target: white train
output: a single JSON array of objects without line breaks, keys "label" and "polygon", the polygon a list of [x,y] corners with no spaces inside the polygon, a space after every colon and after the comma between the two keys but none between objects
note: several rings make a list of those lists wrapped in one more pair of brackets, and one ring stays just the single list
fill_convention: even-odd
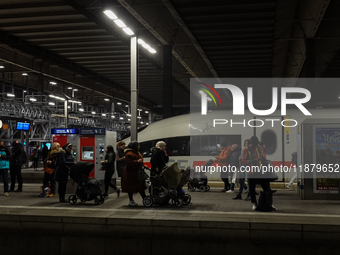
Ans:
[{"label": "white train", "polygon": [[[243,148],[243,142],[255,134],[265,145],[265,148],[268,159],[272,161],[274,165],[291,165],[291,154],[298,149],[298,126],[307,118],[340,118],[340,113],[339,109],[319,109],[309,110],[313,116],[306,116],[299,110],[287,109],[287,116],[281,116],[279,111],[275,112],[269,116],[255,116],[248,111],[242,116],[233,116],[231,111],[213,111],[204,116],[199,113],[195,113],[173,117],[153,123],[138,134],[138,140],[141,146],[140,151],[144,158],[144,162],[149,163],[151,155],[150,150],[158,141],[162,140],[166,142],[168,155],[170,156],[170,162],[177,161],[180,168],[184,168],[188,166],[204,165],[207,160],[211,159],[220,153],[220,144],[225,140],[229,146],[236,143]],[[279,180],[290,179],[291,176],[286,176],[282,173],[279,173]],[[209,178],[219,178],[219,174],[215,174]],[[130,141],[128,137],[125,141],[128,145],[129,140]]]}]

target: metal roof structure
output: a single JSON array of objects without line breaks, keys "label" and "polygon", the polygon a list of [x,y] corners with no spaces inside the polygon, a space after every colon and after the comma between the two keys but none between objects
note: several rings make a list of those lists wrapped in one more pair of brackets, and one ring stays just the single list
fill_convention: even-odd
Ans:
[{"label": "metal roof structure", "polygon": [[[338,13],[340,9],[340,1],[333,0],[147,0],[1,0],[0,6],[0,59],[7,65],[2,74],[2,80],[7,83],[38,90],[39,76],[45,92],[56,91],[68,93],[67,87],[74,86],[82,90],[75,93],[75,97],[94,105],[98,104],[109,108],[112,102],[104,102],[102,98],[109,97],[129,103],[130,73],[130,38],[102,12],[110,8],[139,37],[153,47],[158,53],[152,54],[141,47],[139,54],[139,84],[140,106],[146,109],[154,109],[163,105],[163,70],[162,45],[172,45],[173,107],[189,107],[189,96],[190,78],[203,77],[255,77],[282,77],[293,78],[304,77],[306,72],[306,39],[315,39],[315,73],[317,77],[338,77],[340,66],[340,19]],[[319,88],[321,92],[330,98],[326,104],[338,106],[339,89],[335,85],[331,91]],[[21,76],[24,71],[29,73],[29,81]],[[58,82],[57,89],[51,85],[50,81]],[[263,93],[263,100],[270,95]]]}]

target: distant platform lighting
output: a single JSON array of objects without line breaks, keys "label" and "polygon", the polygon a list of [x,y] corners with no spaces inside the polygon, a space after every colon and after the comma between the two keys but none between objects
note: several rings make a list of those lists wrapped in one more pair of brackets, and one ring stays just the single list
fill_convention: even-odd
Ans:
[{"label": "distant platform lighting", "polygon": [[54,102],[50,102],[47,104],[54,106],[56,104]]},{"label": "distant platform lighting", "polygon": [[110,101],[110,99],[108,98],[103,99],[106,101]]},{"label": "distant platform lighting", "polygon": [[52,81],[49,83],[52,85],[57,85],[57,83]]},{"label": "distant platform lighting", "polygon": [[33,97],[32,97],[28,99],[31,101],[34,102],[38,101],[37,100],[37,99]]},{"label": "distant platform lighting", "polygon": [[22,73],[22,76],[28,76],[28,74],[26,73]]},{"label": "distant platform lighting", "polygon": [[68,90],[72,90],[74,88],[72,87],[68,87]]},{"label": "distant platform lighting", "polygon": [[110,10],[105,10],[104,13],[106,16],[113,20],[118,19],[118,17]]},{"label": "distant platform lighting", "polygon": [[15,94],[11,93],[7,93],[7,97],[15,97]]},{"label": "distant platform lighting", "polygon": [[126,27],[127,28],[123,28],[123,30],[126,34],[130,35],[134,35],[134,33],[131,29]]},{"label": "distant platform lighting", "polygon": [[106,117],[106,114],[104,113],[101,114],[103,115],[101,116]]},{"label": "distant platform lighting", "polygon": [[121,105],[122,103],[121,102],[117,102],[117,105]]},{"label": "distant platform lighting", "polygon": [[121,117],[118,119],[122,120],[125,118]]},{"label": "distant platform lighting", "polygon": [[145,111],[145,113],[149,113],[149,111]]},{"label": "distant platform lighting", "polygon": [[85,110],[83,108],[79,108],[79,111],[83,112]]},{"label": "distant platform lighting", "polygon": [[114,114],[113,116],[112,114],[111,118],[115,118]]},{"label": "distant platform lighting", "polygon": [[96,114],[96,112],[94,111],[92,111],[91,114]]},{"label": "distant platform lighting", "polygon": [[114,22],[121,28],[125,28],[126,26],[124,22],[119,19],[114,20]]}]

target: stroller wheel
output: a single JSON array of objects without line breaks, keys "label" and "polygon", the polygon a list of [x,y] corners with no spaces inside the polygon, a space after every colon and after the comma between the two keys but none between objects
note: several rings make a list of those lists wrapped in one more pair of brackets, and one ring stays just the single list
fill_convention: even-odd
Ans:
[{"label": "stroller wheel", "polygon": [[74,195],[70,195],[68,199],[70,204],[76,204],[77,202],[77,197]]},{"label": "stroller wheel", "polygon": [[94,202],[96,205],[100,205],[104,203],[105,200],[103,196],[99,196],[101,197],[96,197]]},{"label": "stroller wheel", "polygon": [[196,187],[194,187],[190,184],[188,184],[188,190],[192,192],[196,190]]},{"label": "stroller wheel", "polygon": [[205,186],[205,191],[209,191],[210,190],[210,186],[208,185]]},{"label": "stroller wheel", "polygon": [[151,207],[153,204],[153,199],[149,196],[145,196],[147,197],[144,197],[143,201],[143,205],[146,207]]},{"label": "stroller wheel", "polygon": [[189,194],[185,194],[182,199],[183,200],[183,204],[185,205],[189,205],[191,201],[191,196]]},{"label": "stroller wheel", "polygon": [[205,192],[206,191],[206,187],[204,186],[200,186],[199,189],[200,192]]},{"label": "stroller wheel", "polygon": [[182,204],[178,199],[177,201],[176,199],[175,204],[177,207],[181,207],[182,205]]}]

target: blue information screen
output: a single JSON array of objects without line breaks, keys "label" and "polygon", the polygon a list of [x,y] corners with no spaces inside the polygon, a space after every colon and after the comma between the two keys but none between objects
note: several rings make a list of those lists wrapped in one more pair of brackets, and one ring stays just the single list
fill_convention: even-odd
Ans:
[{"label": "blue information screen", "polygon": [[53,129],[52,132],[52,134],[76,134],[76,129]]},{"label": "blue information screen", "polygon": [[19,130],[28,131],[30,127],[30,123],[17,122],[16,130]]}]

